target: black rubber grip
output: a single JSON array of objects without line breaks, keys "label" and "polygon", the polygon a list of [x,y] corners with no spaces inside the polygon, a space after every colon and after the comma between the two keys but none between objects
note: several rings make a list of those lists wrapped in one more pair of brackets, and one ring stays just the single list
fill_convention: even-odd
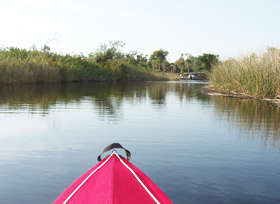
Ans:
[{"label": "black rubber grip", "polygon": [[101,156],[103,153],[116,148],[120,148],[124,150],[125,150],[127,156],[127,160],[130,160],[131,156],[131,155],[130,151],[129,151],[121,146],[119,143],[113,143],[109,145],[103,149],[103,150],[97,158],[97,159],[100,163],[101,159],[102,161]]}]

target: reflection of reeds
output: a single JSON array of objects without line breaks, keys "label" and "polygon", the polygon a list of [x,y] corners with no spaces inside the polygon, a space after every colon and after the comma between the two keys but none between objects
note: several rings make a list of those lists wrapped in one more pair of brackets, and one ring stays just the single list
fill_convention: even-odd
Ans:
[{"label": "reflection of reeds", "polygon": [[258,137],[264,141],[265,143],[270,142],[274,145],[280,147],[280,110],[277,108],[268,107],[267,102],[263,101],[257,101],[241,99],[236,99],[225,97],[215,96],[211,96],[210,101],[214,102],[215,108],[219,111],[215,111],[217,118],[229,120],[233,126],[238,126],[236,127],[241,133],[245,133],[250,138],[256,138]]},{"label": "reflection of reeds", "polygon": [[268,48],[266,53],[259,55],[253,54],[249,56],[246,56],[239,60],[233,59],[224,62],[220,64],[213,68],[212,72],[208,74],[210,80],[213,85],[214,89],[222,91],[231,92],[237,92],[256,97],[265,98],[272,98],[280,95],[280,51],[275,48]]},{"label": "reflection of reeds", "polygon": [[[157,82],[146,83],[140,82],[124,82],[126,83],[118,82],[98,82],[94,83],[66,83],[44,84],[40,84],[36,85],[32,84],[26,85],[17,85],[0,87],[0,108],[11,109],[20,109],[22,104],[31,109],[41,109],[48,110],[52,104],[61,103],[68,104],[74,102],[78,102],[86,96],[89,97],[92,102],[101,109],[113,111],[113,109],[118,108],[124,99],[129,102],[141,101],[140,99],[146,99],[147,95],[153,102],[160,104],[164,104],[166,99],[167,92],[175,92],[179,99],[196,97],[197,98],[203,100],[208,96],[197,91],[198,88],[201,88],[202,84],[173,83]],[[198,87],[196,89],[192,86]]]}]

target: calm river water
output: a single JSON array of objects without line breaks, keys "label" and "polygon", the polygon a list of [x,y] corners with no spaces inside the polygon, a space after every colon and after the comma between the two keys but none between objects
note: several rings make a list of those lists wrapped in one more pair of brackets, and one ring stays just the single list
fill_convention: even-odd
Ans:
[{"label": "calm river water", "polygon": [[4,86],[0,90],[0,204],[45,204],[52,203],[66,187],[86,171],[97,163],[96,158],[103,148],[112,142],[118,142],[132,152],[131,162],[149,176],[170,198],[175,204],[200,203],[280,203],[280,109],[269,107],[267,103],[258,101],[242,100],[217,96],[208,96],[199,91],[206,83],[193,81],[182,82],[139,82],[117,83],[83,83],[36,85]]}]

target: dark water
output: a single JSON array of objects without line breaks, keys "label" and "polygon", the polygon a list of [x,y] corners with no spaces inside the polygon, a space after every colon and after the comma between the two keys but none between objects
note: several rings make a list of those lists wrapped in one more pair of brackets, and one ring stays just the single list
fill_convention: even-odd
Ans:
[{"label": "dark water", "polygon": [[280,110],[260,101],[241,100],[216,96],[208,96],[198,91],[205,83],[193,82],[141,82],[119,83],[88,83],[66,84],[7,86],[0,89],[0,204],[52,203],[64,189],[82,174],[97,163],[96,157],[104,147],[113,142],[119,142],[133,153],[131,162],[147,174],[171,199],[175,203],[280,203]]}]

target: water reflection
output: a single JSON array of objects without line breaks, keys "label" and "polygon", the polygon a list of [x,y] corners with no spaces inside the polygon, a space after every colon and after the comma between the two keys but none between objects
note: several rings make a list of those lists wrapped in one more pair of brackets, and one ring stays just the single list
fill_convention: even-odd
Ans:
[{"label": "water reflection", "polygon": [[[0,87],[0,94],[0,203],[52,203],[58,195],[78,177],[95,164],[95,158],[106,145],[116,141],[133,150],[133,163],[138,166],[177,203],[247,203],[278,203],[280,198],[276,186],[280,186],[279,170],[279,137],[280,109],[268,107],[266,103],[259,101],[253,101],[207,95],[199,91],[205,84],[196,82],[129,82],[127,83],[83,83],[11,86]],[[259,142],[267,146],[260,148]],[[266,149],[271,150],[268,157]]]},{"label": "water reflection", "polygon": [[249,139],[261,139],[265,146],[269,143],[275,146],[280,147],[280,112],[279,108],[271,107],[268,106],[268,102],[262,101],[258,101],[242,99],[238,99],[218,96],[211,96],[210,101],[214,104],[216,120],[227,120],[231,125],[231,129],[237,129],[241,134],[245,135]]},{"label": "water reflection", "polygon": [[134,103],[148,97],[154,104],[163,105],[166,103],[166,96],[168,92],[174,92],[182,102],[184,97],[188,100],[193,97],[203,100],[208,96],[197,91],[197,88],[201,88],[204,84],[175,83],[149,82],[145,83],[135,82],[130,82],[128,83],[79,83],[57,84],[26,85],[12,86],[5,86],[0,88],[0,110],[14,110],[27,109],[32,113],[39,113],[47,114],[50,107],[59,103],[65,104],[78,103],[85,99],[90,101],[98,108],[100,116],[108,115],[117,115],[118,110],[121,108],[124,100]]},{"label": "water reflection", "polygon": [[211,103],[214,108],[215,119],[223,121],[225,120],[229,122],[233,129],[245,134],[249,138],[259,138],[265,143],[270,142],[275,146],[279,146],[280,124],[280,111],[276,108],[267,107],[267,103],[260,101],[242,100],[231,98],[215,96],[210,97],[199,91],[204,85],[203,83],[162,82],[128,82],[126,83],[79,83],[57,84],[24,85],[14,86],[5,86],[0,88],[0,112],[11,113],[19,113],[28,111],[28,113],[35,114],[48,115],[50,109],[58,104],[65,106],[73,104],[77,105],[86,102],[91,104],[99,116],[100,120],[117,121],[122,121],[124,103],[129,103],[135,106],[142,104],[146,101],[154,105],[152,107],[160,111],[165,110],[169,94],[174,94],[180,103],[183,104],[189,101],[195,100],[195,102]]}]

